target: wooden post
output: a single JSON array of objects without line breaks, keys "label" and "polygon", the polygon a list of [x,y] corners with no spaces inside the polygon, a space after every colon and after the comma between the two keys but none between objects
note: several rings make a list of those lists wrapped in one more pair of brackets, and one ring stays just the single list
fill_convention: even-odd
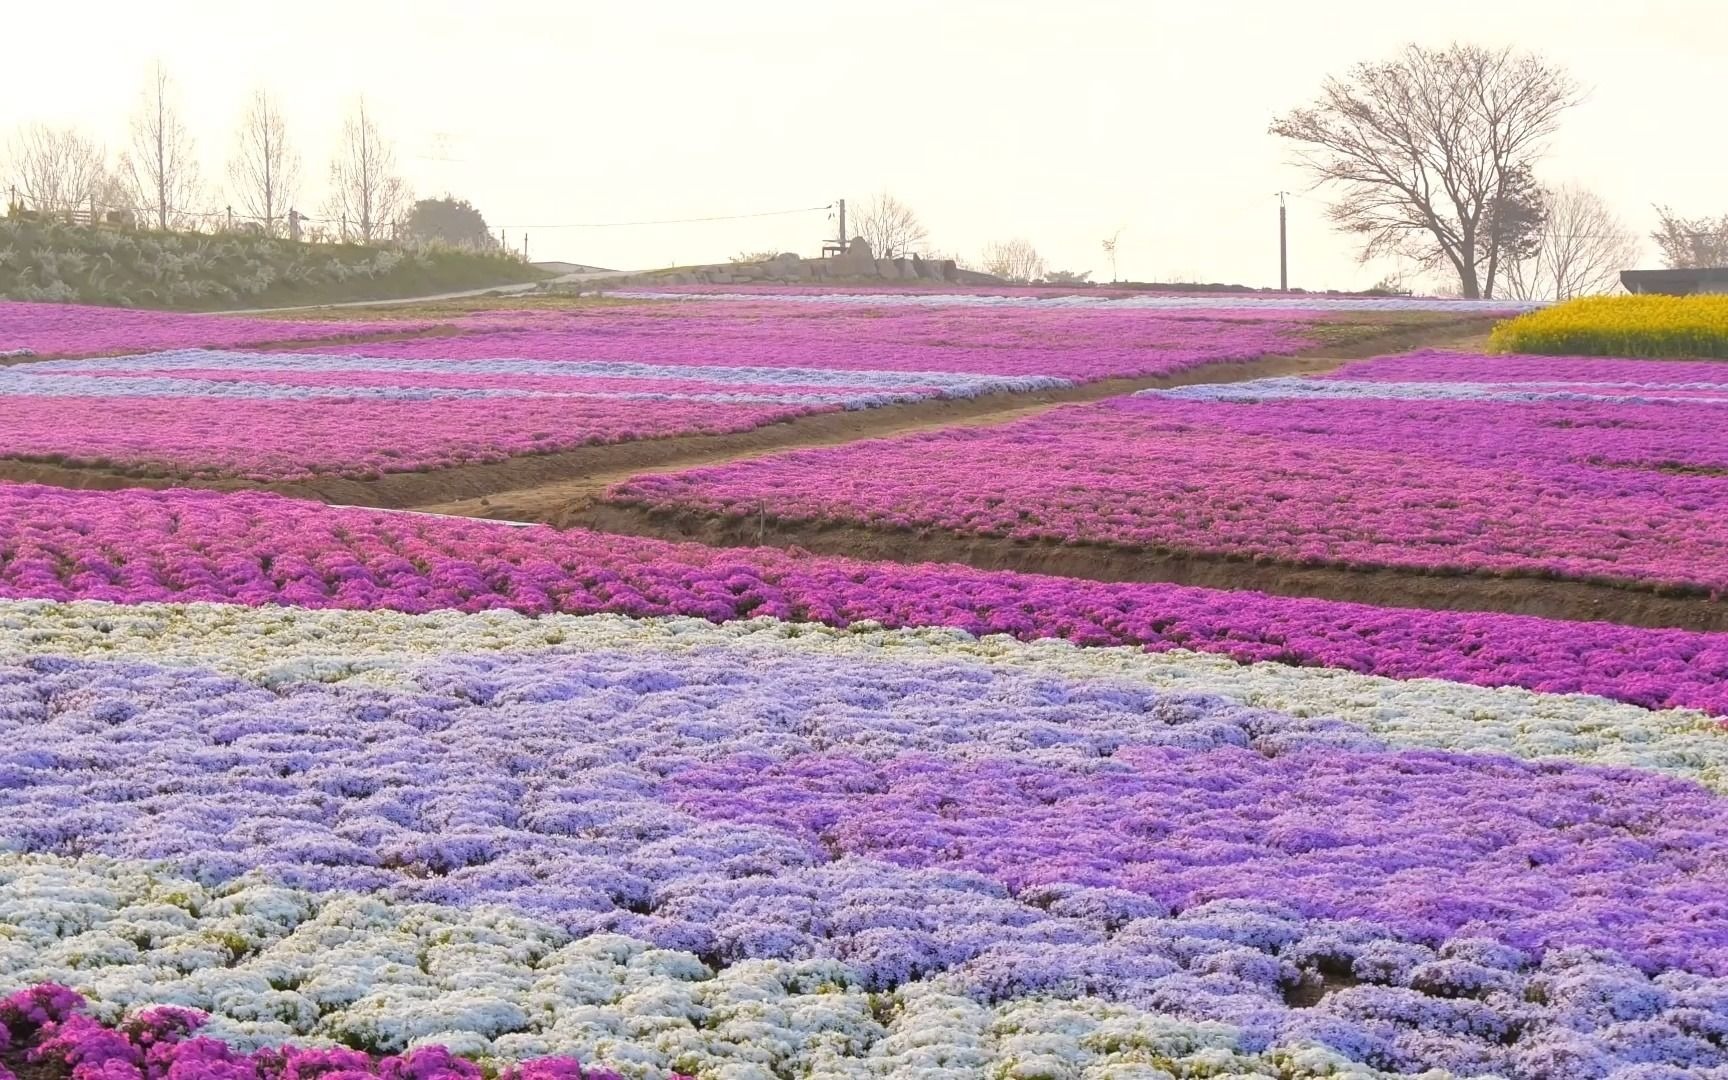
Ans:
[{"label": "wooden post", "polygon": [[1280,191],[1279,224],[1280,266],[1280,292],[1288,292],[1287,226],[1287,214],[1285,202],[1285,193]]}]

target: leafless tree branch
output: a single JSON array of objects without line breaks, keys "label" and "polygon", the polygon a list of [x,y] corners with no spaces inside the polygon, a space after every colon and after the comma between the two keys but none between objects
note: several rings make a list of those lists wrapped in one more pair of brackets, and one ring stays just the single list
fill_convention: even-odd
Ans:
[{"label": "leafless tree branch", "polygon": [[345,238],[368,242],[386,238],[394,227],[408,213],[412,198],[406,183],[397,172],[394,150],[380,132],[363,99],[344,125],[341,145],[330,166],[330,194],[326,214],[344,221]]},{"label": "leafless tree branch", "polygon": [[92,200],[102,196],[108,183],[105,152],[101,146],[73,128],[59,128],[36,124],[20,130],[11,141],[10,152],[12,181],[30,209],[54,213],[89,208]]},{"label": "leafless tree branch", "polygon": [[1317,185],[1336,185],[1342,192],[1328,213],[1338,229],[1361,236],[1363,261],[1382,255],[1399,255],[1429,269],[1449,267],[1467,297],[1493,296],[1503,249],[1494,209],[1508,194],[1518,175],[1540,157],[1562,114],[1580,99],[1577,85],[1563,72],[1535,55],[1455,44],[1439,51],[1411,45],[1394,61],[1357,65],[1345,79],[1327,79],[1317,100],[1274,121],[1271,132],[1292,142],[1295,162],[1313,175]]},{"label": "leafless tree branch", "polygon": [[1618,272],[1636,266],[1642,244],[1597,194],[1578,186],[1566,185],[1547,191],[1547,214],[1535,237],[1537,250],[1530,257],[1511,261],[1506,266],[1506,289],[1514,298],[1564,300],[1579,296],[1611,292],[1619,287]]},{"label": "leafless tree branch", "polygon": [[1665,266],[1676,269],[1707,268],[1728,266],[1728,213],[1719,219],[1680,217],[1667,207],[1658,205],[1659,228],[1651,234],[1661,252]]},{"label": "leafless tree branch", "polygon": [[284,218],[293,201],[299,183],[301,162],[288,139],[284,120],[277,104],[265,90],[259,88],[252,96],[237,128],[234,151],[228,163],[228,173],[233,197],[246,214],[260,222],[266,235],[279,236],[284,228]]},{"label": "leafless tree branch", "polygon": [[131,121],[129,148],[122,156],[120,170],[131,186],[134,199],[159,230],[177,228],[196,223],[199,179],[192,138],[180,117],[174,84],[161,62],[156,63]]},{"label": "leafless tree branch", "polygon": [[927,239],[926,231],[915,213],[889,193],[883,192],[871,198],[855,216],[855,235],[863,237],[869,244],[873,253],[880,258],[896,258],[919,252]]},{"label": "leafless tree branch", "polygon": [[1036,280],[1044,276],[1045,262],[1031,243],[1024,239],[1017,238],[1004,242],[993,243],[986,248],[980,260],[980,266],[983,271],[1009,281],[1024,283]]}]

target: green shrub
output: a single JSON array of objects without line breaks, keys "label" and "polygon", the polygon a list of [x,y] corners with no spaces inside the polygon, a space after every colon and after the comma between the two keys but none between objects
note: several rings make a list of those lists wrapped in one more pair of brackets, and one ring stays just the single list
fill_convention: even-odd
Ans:
[{"label": "green shrub", "polygon": [[340,244],[310,244],[249,234],[147,233],[23,218],[0,219],[0,299],[207,310],[403,297],[532,281],[547,276],[511,254],[434,246],[398,248]]}]

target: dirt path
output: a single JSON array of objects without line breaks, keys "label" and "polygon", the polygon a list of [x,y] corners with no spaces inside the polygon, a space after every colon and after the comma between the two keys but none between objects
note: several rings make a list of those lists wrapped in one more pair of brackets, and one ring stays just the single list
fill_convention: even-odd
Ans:
[{"label": "dirt path", "polygon": [[[238,346],[192,346],[220,349],[235,348],[248,351],[288,352],[315,347],[359,345],[452,336],[465,332],[463,328],[452,325],[438,324],[417,329],[368,331],[318,338],[284,339],[249,343]],[[0,357],[0,367],[12,366],[64,359],[95,359],[112,356],[136,356],[140,350],[133,348],[121,348],[96,352],[44,353],[25,356]]]},{"label": "dirt path", "polygon": [[[1094,401],[1147,389],[1323,373],[1356,359],[1419,347],[1483,348],[1493,320],[1475,317],[1417,326],[1399,326],[1321,351],[1240,362],[1206,365],[1176,374],[1107,380],[1057,391],[990,395],[961,401],[927,401],[855,412],[804,417],[733,435],[667,438],[594,448],[473,468],[474,476],[455,475],[468,470],[447,470],[426,476],[447,476],[453,487],[475,481],[492,485],[479,491],[409,503],[369,503],[373,505],[407,506],[430,513],[521,521],[560,522],[593,502],[608,486],[633,476],[762,457],[774,453],[958,426],[983,426],[1024,418],[1063,404]],[[513,473],[525,476],[523,484],[507,483]],[[396,485],[395,478],[385,477],[379,484]]]},{"label": "dirt path", "polygon": [[1039,412],[1063,403],[1089,401],[1142,389],[1325,371],[1347,361],[1337,358],[1276,357],[1247,362],[1208,365],[1173,375],[1111,380],[1048,392],[991,394],[970,399],[922,401],[870,409],[807,415],[738,433],[642,439],[539,455],[525,455],[499,462],[417,472],[392,473],[370,480],[339,478],[298,482],[268,483],[234,479],[205,480],[130,474],[122,470],[0,460],[0,480],[50,484],[83,490],[184,487],[224,491],[261,490],[336,504],[422,511],[462,516],[554,521],[585,494],[631,475],[760,456],[788,449],[829,445],[959,424],[991,424]]},{"label": "dirt path", "polygon": [[603,279],[621,276],[619,271],[604,270],[572,272],[534,281],[410,297],[265,308],[226,310],[208,314],[245,316],[270,315],[286,312],[316,312],[321,310],[344,309],[425,303],[493,296],[507,297],[532,292],[543,286]]},{"label": "dirt path", "polygon": [[1115,582],[1159,582],[1398,607],[1506,612],[1551,618],[1728,632],[1728,603],[1703,596],[1668,595],[1640,585],[1540,578],[1434,574],[1411,570],[1296,566],[1174,552],[961,535],[941,530],[878,530],[853,525],[784,523],[768,518],[723,518],[596,504],[573,509],[558,525],[725,547],[773,546],[875,561],[956,563],[986,570],[1004,570]]},{"label": "dirt path", "polygon": [[[555,521],[617,480],[643,472],[671,470],[799,448],[835,444],[957,424],[985,424],[1017,419],[1063,403],[1091,401],[1150,388],[1322,372],[1353,359],[1427,345],[1476,348],[1493,320],[1471,317],[1416,325],[1397,325],[1315,353],[1205,365],[1172,375],[1110,380],[1039,393],[1002,393],[961,400],[929,400],[865,410],[815,414],[728,435],[645,439],[429,471],[391,473],[372,479],[333,478],[310,481],[270,483],[231,479],[203,480],[114,469],[22,461],[0,461],[0,481],[41,483],[87,490],[184,487],[223,491],[260,490],[330,503],[517,520]],[[434,327],[402,336],[433,336],[454,332],[448,327]]]},{"label": "dirt path", "polygon": [[748,460],[782,452],[952,427],[992,425],[1030,416],[1064,404],[1094,401],[1147,389],[1323,372],[1347,361],[1335,358],[1275,357],[1250,362],[1212,365],[1173,375],[1109,380],[1056,391],[992,394],[971,399],[922,401],[905,405],[802,417],[732,435],[683,437],[649,440],[549,456],[543,463],[559,470],[568,465],[579,470],[565,479],[495,491],[482,496],[415,505],[414,510],[450,515],[554,522],[594,500],[607,487],[632,476],[676,471],[708,464]]}]

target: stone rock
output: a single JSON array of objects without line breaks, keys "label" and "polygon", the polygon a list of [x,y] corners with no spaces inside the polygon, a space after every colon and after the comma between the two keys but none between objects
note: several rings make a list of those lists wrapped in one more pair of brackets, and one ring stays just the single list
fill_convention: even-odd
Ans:
[{"label": "stone rock", "polygon": [[891,280],[897,280],[901,275],[894,259],[883,258],[875,260],[876,271],[878,276]]},{"label": "stone rock", "polygon": [[846,252],[832,260],[831,270],[834,275],[843,277],[850,276],[870,277],[879,274],[870,244],[862,236],[851,239]]}]

